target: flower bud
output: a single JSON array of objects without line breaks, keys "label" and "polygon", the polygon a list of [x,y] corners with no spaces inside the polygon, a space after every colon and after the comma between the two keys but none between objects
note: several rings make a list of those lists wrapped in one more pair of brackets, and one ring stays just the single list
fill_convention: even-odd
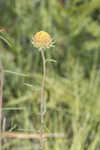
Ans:
[{"label": "flower bud", "polygon": [[34,44],[34,46],[40,49],[50,48],[48,47],[52,46],[52,39],[50,35],[46,32],[45,31],[41,31],[39,32],[38,32],[34,35],[33,39],[32,44]]}]

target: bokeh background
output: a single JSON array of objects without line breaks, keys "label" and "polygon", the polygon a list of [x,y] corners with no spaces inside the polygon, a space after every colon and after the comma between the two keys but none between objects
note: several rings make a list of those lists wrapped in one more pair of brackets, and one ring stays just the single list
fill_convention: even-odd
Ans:
[{"label": "bokeh background", "polygon": [[[35,133],[39,133],[40,127],[40,91],[42,76],[42,61],[40,53],[36,48],[34,48],[31,42],[33,36],[37,31],[43,30],[49,33],[55,41],[55,47],[49,49],[45,52],[46,58],[57,60],[55,63],[51,62],[47,62],[47,72],[45,94],[45,128],[44,126],[45,133],[64,133],[65,137],[50,138],[45,140],[45,150],[100,150],[100,0],[19,0],[0,0],[0,28],[4,28],[4,32],[0,32],[0,54],[5,72],[4,90],[3,97],[3,106],[2,113],[3,111],[2,122],[5,122],[5,126],[4,130],[7,132]],[[38,139],[22,139],[15,138],[3,140],[3,150],[40,150],[40,144]]]}]

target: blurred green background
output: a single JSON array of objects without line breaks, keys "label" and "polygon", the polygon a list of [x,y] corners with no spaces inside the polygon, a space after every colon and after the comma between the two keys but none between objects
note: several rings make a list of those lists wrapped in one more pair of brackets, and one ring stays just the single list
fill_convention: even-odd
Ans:
[{"label": "blurred green background", "polygon": [[[37,49],[33,47],[31,41],[33,35],[41,30],[48,32],[56,42],[55,43],[55,47],[49,49],[45,52],[46,58],[57,60],[56,63],[48,62],[47,65],[47,73],[45,93],[45,128],[44,126],[45,133],[65,133],[65,138],[60,138],[62,137],[46,139],[45,144],[45,150],[100,150],[100,0],[19,0],[0,0],[0,26],[5,28],[6,32],[0,32],[0,55],[5,71],[5,78],[3,98],[3,121],[6,120],[4,131],[14,132],[31,133],[39,133],[40,127],[40,91],[42,75],[42,63],[41,56]],[[40,148],[39,140],[11,139],[3,140],[3,150],[39,150]]]}]

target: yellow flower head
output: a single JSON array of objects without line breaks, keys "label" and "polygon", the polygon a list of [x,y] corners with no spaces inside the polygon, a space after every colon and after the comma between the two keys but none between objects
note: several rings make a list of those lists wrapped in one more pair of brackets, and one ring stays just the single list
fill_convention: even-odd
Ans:
[{"label": "yellow flower head", "polygon": [[34,46],[40,49],[50,48],[48,47],[52,46],[52,39],[50,35],[46,32],[45,31],[41,31],[39,32],[38,32],[34,35],[33,39],[32,44],[34,44]]}]

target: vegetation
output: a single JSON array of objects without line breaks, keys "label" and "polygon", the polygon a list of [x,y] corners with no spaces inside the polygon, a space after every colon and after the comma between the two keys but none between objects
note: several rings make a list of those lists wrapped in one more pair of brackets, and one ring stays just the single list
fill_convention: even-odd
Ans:
[{"label": "vegetation", "polygon": [[[45,150],[100,150],[100,75],[100,4],[99,0],[26,0],[0,0],[0,52],[0,58],[2,62],[5,74],[3,96],[2,121],[2,129],[6,132],[35,134],[40,132],[40,92],[42,77],[42,62],[41,55],[38,51],[32,44],[32,38],[35,33],[43,30],[49,33],[55,42],[55,47],[52,47],[45,52],[46,58],[51,61],[47,62],[46,84],[45,91],[45,100],[44,109],[45,113],[44,118],[44,133],[64,133],[65,137],[47,138],[45,140]],[[3,136],[2,143],[2,149],[7,150],[40,150],[40,143],[39,139],[4,138]]]}]

